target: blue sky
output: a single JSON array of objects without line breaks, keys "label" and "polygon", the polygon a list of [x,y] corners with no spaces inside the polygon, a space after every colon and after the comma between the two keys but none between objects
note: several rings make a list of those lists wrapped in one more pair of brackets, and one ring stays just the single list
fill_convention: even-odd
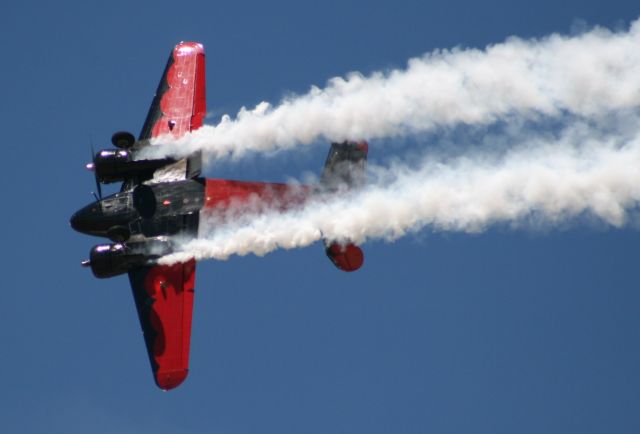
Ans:
[{"label": "blue sky", "polygon": [[[165,394],[153,384],[127,278],[98,281],[78,265],[97,241],[73,232],[67,224],[70,214],[91,200],[92,177],[83,167],[89,157],[90,139],[96,148],[106,146],[114,130],[139,131],[171,47],[180,40],[200,40],[207,50],[207,109],[217,116],[264,100],[275,102],[290,92],[301,93],[331,77],[355,70],[365,72],[404,66],[407,59],[438,48],[481,47],[513,35],[538,38],[554,31],[569,33],[592,23],[620,29],[640,15],[637,1],[544,1],[532,2],[455,0],[444,2],[189,2],[21,2],[5,5],[0,21],[4,51],[0,77],[4,84],[2,110],[4,171],[2,181],[4,300],[0,304],[1,432],[200,433],[636,433],[640,431],[640,328],[637,250],[640,240],[637,228],[616,229],[583,220],[554,228],[513,230],[500,226],[478,235],[424,231],[393,243],[366,243],[364,269],[350,275],[334,270],[320,246],[199,264],[189,378],[180,388]],[[210,167],[209,176],[276,180],[320,170],[327,149],[319,147]],[[382,163],[408,147],[382,142],[370,149],[371,160]]]}]

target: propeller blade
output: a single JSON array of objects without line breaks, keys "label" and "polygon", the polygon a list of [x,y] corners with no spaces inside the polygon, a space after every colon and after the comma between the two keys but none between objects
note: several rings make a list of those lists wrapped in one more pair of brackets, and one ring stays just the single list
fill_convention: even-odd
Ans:
[{"label": "propeller blade", "polygon": [[91,148],[91,154],[92,162],[86,165],[87,169],[92,170],[94,173],[94,177],[96,185],[97,196],[97,200],[98,202],[102,199],[102,195],[101,184],[99,181],[97,172],[95,169],[95,153],[93,145],[93,143],[92,142],[90,146]]},{"label": "propeller blade", "polygon": [[102,200],[102,194],[101,185],[99,181],[98,180],[97,176],[95,177],[96,181],[96,186],[99,200]]}]

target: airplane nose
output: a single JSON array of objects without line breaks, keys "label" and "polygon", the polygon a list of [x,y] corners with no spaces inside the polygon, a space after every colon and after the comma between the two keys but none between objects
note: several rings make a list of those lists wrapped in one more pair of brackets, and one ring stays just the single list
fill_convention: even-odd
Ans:
[{"label": "airplane nose", "polygon": [[81,212],[75,212],[71,217],[69,223],[70,221],[70,226],[75,230],[79,232],[84,232],[83,229],[84,226],[82,217]]},{"label": "airplane nose", "polygon": [[69,222],[71,227],[75,230],[82,233],[90,233],[92,229],[95,211],[95,205],[92,204],[88,206],[81,209],[72,215]]}]

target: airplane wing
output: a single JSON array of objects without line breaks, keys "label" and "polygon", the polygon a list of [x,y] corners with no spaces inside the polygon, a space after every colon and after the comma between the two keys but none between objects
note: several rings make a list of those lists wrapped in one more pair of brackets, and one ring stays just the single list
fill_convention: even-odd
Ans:
[{"label": "airplane wing", "polygon": [[[147,145],[150,139],[166,135],[177,138],[200,127],[206,114],[205,73],[204,48],[201,44],[190,42],[182,42],[175,47],[169,58],[139,137],[138,143]],[[193,178],[199,175],[201,170],[201,153],[198,152],[185,159],[157,170],[154,174],[152,181],[163,182],[180,179]]]},{"label": "airplane wing", "polygon": [[135,302],[156,384],[162,389],[167,390],[177,387],[186,379],[188,372],[191,328],[195,279],[195,260],[170,266],[143,267],[130,271],[129,275]]},{"label": "airplane wing", "polygon": [[[167,390],[174,388],[181,384],[188,375],[190,342],[195,280],[195,260],[169,266],[157,266],[136,268],[128,273],[155,381],[160,388]],[[140,139],[144,140],[168,134],[178,137],[201,126],[206,112],[205,77],[205,62],[203,45],[191,42],[182,42],[173,49],[141,132]],[[182,179],[197,176],[200,170],[199,155],[173,163],[173,173],[181,173]]]}]

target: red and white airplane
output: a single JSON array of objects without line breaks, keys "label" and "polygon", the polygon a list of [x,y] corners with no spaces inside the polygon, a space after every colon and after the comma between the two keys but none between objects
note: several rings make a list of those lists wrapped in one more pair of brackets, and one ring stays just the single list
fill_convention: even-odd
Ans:
[{"label": "red and white airplane", "polygon": [[[118,148],[99,151],[88,166],[95,174],[99,196],[96,201],[82,208],[71,217],[70,223],[73,229],[86,234],[108,238],[113,242],[92,247],[90,258],[82,264],[90,267],[96,277],[105,278],[128,273],[155,381],[161,389],[168,390],[179,386],[188,375],[190,341],[196,265],[194,260],[169,266],[157,264],[159,258],[173,251],[172,239],[177,236],[197,237],[201,213],[217,213],[224,218],[224,212],[233,208],[236,213],[238,204],[251,203],[254,213],[256,201],[267,207],[285,208],[299,205],[308,197],[319,192],[323,194],[362,184],[368,149],[367,142],[332,143],[320,184],[301,188],[277,183],[250,182],[201,178],[201,153],[179,160],[167,158],[150,160],[136,159],[136,154],[149,143],[150,139],[165,135],[177,138],[202,126],[206,111],[205,76],[205,53],[202,45],[194,42],[180,42],[172,51],[138,140],[130,133],[120,132],[113,134],[112,143]],[[326,253],[339,270],[354,271],[363,264],[363,251],[353,243],[325,243]],[[102,198],[100,183],[123,182],[119,193]]]}]

